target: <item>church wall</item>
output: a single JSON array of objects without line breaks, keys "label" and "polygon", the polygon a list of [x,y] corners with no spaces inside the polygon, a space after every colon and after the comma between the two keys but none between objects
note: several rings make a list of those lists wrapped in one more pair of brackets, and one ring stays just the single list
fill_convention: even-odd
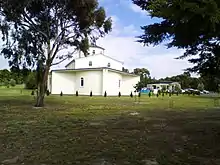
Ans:
[{"label": "church wall", "polygon": [[[75,83],[75,90],[78,91],[79,95],[89,95],[91,90],[94,96],[95,95],[102,95],[102,70],[98,70],[100,71],[82,71],[76,72]],[[81,86],[81,82],[83,78],[83,86]]]},{"label": "church wall", "polygon": [[64,94],[73,94],[75,90],[75,73],[73,72],[52,72],[52,80],[51,93],[54,94],[60,94],[62,90],[63,95]]},{"label": "church wall", "polygon": [[133,87],[140,81],[140,77],[136,77],[127,75],[123,75],[122,78],[122,85],[121,92],[122,90],[121,94],[124,95],[130,95],[132,91],[133,95],[134,95],[135,88]]}]

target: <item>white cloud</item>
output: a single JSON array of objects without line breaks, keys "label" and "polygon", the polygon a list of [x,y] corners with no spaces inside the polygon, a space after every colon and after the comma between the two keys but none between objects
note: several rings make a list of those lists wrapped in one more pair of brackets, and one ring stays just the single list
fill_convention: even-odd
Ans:
[{"label": "white cloud", "polygon": [[184,71],[183,70],[191,66],[192,65],[187,62],[187,60],[176,60],[173,58],[177,57],[182,54],[183,51],[179,50],[172,49],[169,50],[162,46],[152,47],[153,46],[148,47],[144,47],[139,43],[135,42],[135,39],[132,37],[125,37],[109,36],[100,40],[99,39],[98,44],[102,46],[106,49],[105,53],[110,56],[118,59],[124,62],[125,62],[125,67],[130,69],[130,71],[137,67],[142,67],[147,68],[151,71],[151,76],[154,77],[158,78],[180,74]]},{"label": "white cloud", "polygon": [[113,20],[116,20],[113,25],[113,32],[105,37],[98,40],[97,44],[105,48],[106,49],[105,54],[125,62],[125,66],[131,70],[137,67],[144,67],[150,70],[152,76],[158,78],[162,77],[171,76],[183,73],[183,70],[187,68],[193,66],[186,60],[188,59],[182,60],[176,60],[175,58],[183,54],[183,50],[174,49],[174,48],[168,50],[165,46],[161,45],[155,47],[151,46],[145,47],[140,43],[136,42],[137,38],[135,38],[139,32],[133,24],[123,27],[120,23],[120,21],[115,15]]},{"label": "white cloud", "polygon": [[129,8],[133,11],[137,13],[139,13],[146,16],[147,14],[148,13],[144,10],[143,10],[138,6],[132,3],[130,3],[129,6]]}]

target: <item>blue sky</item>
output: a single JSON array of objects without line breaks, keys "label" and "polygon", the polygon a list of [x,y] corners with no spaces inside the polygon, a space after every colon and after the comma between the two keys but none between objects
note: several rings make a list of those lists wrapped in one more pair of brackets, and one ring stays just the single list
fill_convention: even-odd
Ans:
[{"label": "blue sky", "polygon": [[[155,19],[150,18],[145,11],[143,11],[137,6],[133,4],[131,0],[99,0],[100,6],[104,7],[108,16],[112,18],[113,22],[113,27],[112,32],[105,37],[98,40],[97,44],[105,48],[106,55],[113,57],[119,60],[124,61],[126,67],[131,71],[137,67],[143,67],[149,69],[152,77],[158,78],[180,74],[182,73],[185,68],[192,66],[187,60],[175,60],[174,58],[183,54],[183,50],[178,50],[174,48],[168,49],[162,44],[155,47],[151,46],[145,47],[142,44],[135,42],[137,40],[136,36],[143,34],[139,26],[147,25],[159,21],[159,19],[153,18]],[[7,68],[7,60],[4,60],[0,55],[0,68]],[[62,64],[55,68],[63,68],[68,61],[67,61]]]}]

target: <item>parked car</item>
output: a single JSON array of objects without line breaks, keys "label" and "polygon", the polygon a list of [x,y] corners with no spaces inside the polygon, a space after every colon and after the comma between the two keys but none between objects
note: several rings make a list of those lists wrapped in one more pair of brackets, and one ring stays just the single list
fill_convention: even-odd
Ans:
[{"label": "parked car", "polygon": [[210,92],[206,90],[203,90],[204,95],[205,94],[209,94]]}]

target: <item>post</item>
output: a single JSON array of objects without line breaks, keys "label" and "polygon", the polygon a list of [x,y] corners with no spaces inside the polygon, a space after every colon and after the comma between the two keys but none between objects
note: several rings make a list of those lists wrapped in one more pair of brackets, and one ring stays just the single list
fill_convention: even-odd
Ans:
[{"label": "post", "polygon": [[146,76],[147,74],[145,72],[144,76],[145,74],[145,88],[147,86],[146,83]]}]

